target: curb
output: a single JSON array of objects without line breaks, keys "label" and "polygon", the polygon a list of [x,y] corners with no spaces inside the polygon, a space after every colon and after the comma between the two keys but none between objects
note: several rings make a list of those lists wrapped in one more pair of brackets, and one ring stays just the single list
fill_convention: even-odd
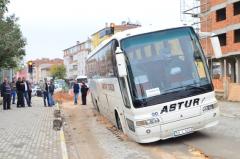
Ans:
[{"label": "curb", "polygon": [[[68,154],[66,144],[64,133],[63,128],[63,121],[61,117],[57,117],[56,119],[61,121],[62,125],[61,123],[60,134],[60,138],[62,153],[62,159],[68,159]],[[59,105],[60,104],[56,103],[56,110],[59,111],[60,111]]]}]

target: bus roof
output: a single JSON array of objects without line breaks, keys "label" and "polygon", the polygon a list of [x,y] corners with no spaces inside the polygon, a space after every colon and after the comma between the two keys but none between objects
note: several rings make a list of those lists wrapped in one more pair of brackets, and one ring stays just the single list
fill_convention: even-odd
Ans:
[{"label": "bus roof", "polygon": [[132,29],[126,30],[122,32],[118,32],[108,39],[105,40],[101,43],[88,55],[87,59],[88,59],[95,54],[95,53],[109,42],[114,39],[118,40],[119,41],[125,38],[146,33],[148,33],[158,31],[170,29],[177,28],[185,27],[189,27],[190,26],[178,25],[179,26],[173,25],[175,26],[161,27],[152,26],[144,27],[139,27]]}]

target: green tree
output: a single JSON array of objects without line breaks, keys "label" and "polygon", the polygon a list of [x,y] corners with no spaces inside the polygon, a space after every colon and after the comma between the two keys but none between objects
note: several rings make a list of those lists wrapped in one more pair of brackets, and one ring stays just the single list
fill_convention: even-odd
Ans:
[{"label": "green tree", "polygon": [[11,1],[7,0],[0,0],[0,19],[2,19],[4,14],[7,10],[7,4]]},{"label": "green tree", "polygon": [[8,12],[7,11],[7,5],[9,2],[9,0],[0,0],[0,58],[0,68],[5,68],[9,67],[13,68],[18,66],[18,65],[25,55],[25,50],[24,48],[26,44],[26,40],[24,39],[19,25],[17,24],[18,18],[15,17],[15,15],[8,16],[4,16],[4,13]]},{"label": "green tree", "polygon": [[66,75],[66,69],[64,65],[52,65],[50,69],[50,73],[54,80],[56,78],[59,79],[64,79]]}]

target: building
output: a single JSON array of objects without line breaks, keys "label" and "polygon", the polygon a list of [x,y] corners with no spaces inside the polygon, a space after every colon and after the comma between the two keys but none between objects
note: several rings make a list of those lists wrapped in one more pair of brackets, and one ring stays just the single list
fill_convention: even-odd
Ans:
[{"label": "building", "polygon": [[[85,75],[85,63],[87,56],[90,51],[96,47],[104,40],[108,38],[112,35],[111,30],[112,32],[111,28],[107,23],[106,26],[98,31],[91,35],[91,39],[89,39],[86,41],[81,43],[77,41],[76,45],[75,45],[64,50],[63,49],[64,55],[64,64],[66,68],[67,79],[74,79],[78,76],[81,75]],[[141,25],[126,23],[124,22],[120,25],[114,25],[114,29],[113,33],[114,33],[138,27]]]},{"label": "building", "polygon": [[79,75],[85,75],[85,63],[87,56],[91,49],[91,44],[90,40],[87,40],[87,41],[80,43],[81,42],[77,41],[76,45],[73,46],[64,50],[63,49],[64,55],[64,64],[66,68],[67,79],[74,79]]},{"label": "building", "polygon": [[14,74],[14,70],[12,69],[0,69],[0,83],[2,83],[4,79],[4,78],[8,78],[9,81],[12,81],[13,77],[15,77]]},{"label": "building", "polygon": [[[112,35],[111,32],[111,26],[106,23],[106,26],[102,29],[101,29],[98,31],[92,34],[91,37],[92,48],[94,49],[95,48],[103,41],[108,38]],[[114,25],[112,22],[111,25],[113,25],[114,29],[114,33],[120,32],[125,30],[132,29],[137,27],[141,27],[140,26],[139,24],[133,24],[124,22],[123,21],[121,25]]]},{"label": "building", "polygon": [[[195,28],[199,28],[201,32],[210,32],[215,33],[218,37],[220,42],[222,53],[222,57],[216,58],[212,50],[210,39],[206,38],[201,41],[205,54],[208,59],[209,65],[213,78],[213,82],[216,92],[222,92],[225,99],[236,100],[237,90],[240,91],[240,0],[199,0],[189,0],[181,0],[184,7],[190,4],[195,4],[196,5],[184,10],[185,17],[190,15],[193,19],[198,19],[192,21]],[[237,100],[240,100],[240,96]]]},{"label": "building", "polygon": [[45,58],[41,58],[43,59],[37,59],[32,61],[33,63],[33,70],[32,77],[29,78],[32,78],[33,82],[36,83],[45,78],[51,78],[50,71],[51,66],[54,65],[63,65],[63,60],[59,58],[51,59]]}]

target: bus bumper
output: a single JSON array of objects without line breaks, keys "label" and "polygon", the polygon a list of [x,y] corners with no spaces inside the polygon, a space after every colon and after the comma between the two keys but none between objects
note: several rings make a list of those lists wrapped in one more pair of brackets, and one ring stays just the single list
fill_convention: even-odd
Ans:
[{"label": "bus bumper", "polygon": [[[214,126],[218,124],[220,122],[218,121],[219,115],[219,108],[216,108],[216,109],[203,113],[199,116],[194,117],[174,122],[158,125],[150,127],[137,127],[135,133],[133,133],[129,134],[129,137],[139,143],[147,143],[154,142],[160,140],[177,137],[180,136],[195,132],[196,131]],[[179,132],[177,131],[185,132],[187,132],[179,135],[178,134],[177,136],[175,132]],[[190,130],[191,131],[186,131],[186,130]]]}]

